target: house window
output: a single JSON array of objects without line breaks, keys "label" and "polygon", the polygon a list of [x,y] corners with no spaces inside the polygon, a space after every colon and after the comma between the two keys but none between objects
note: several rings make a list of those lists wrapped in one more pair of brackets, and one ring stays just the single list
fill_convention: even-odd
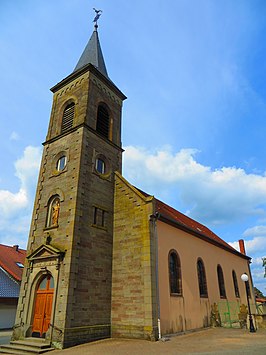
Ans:
[{"label": "house window", "polygon": [[222,298],[226,298],[226,292],[225,288],[223,272],[221,267],[219,264],[217,267],[217,272],[219,288],[220,296]]},{"label": "house window", "polygon": [[16,265],[20,268],[24,268],[24,265],[20,262],[16,262]]},{"label": "house window", "polygon": [[109,114],[107,110],[103,105],[99,105],[98,108],[97,114],[97,118],[96,131],[102,136],[106,138],[109,138]]},{"label": "house window", "polygon": [[106,165],[104,161],[105,160],[103,160],[99,158],[97,158],[96,161],[95,167],[97,172],[101,174],[105,174],[106,170]]},{"label": "house window", "polygon": [[93,225],[99,227],[105,228],[106,224],[106,218],[107,212],[104,210],[98,207],[94,207],[93,214]]},{"label": "house window", "polygon": [[197,268],[198,280],[200,297],[208,297],[207,284],[205,269],[204,264],[202,260],[203,259],[198,259],[197,264]]},{"label": "house window", "polygon": [[169,256],[169,275],[170,287],[170,291],[171,295],[182,295],[182,285],[181,272],[181,268],[180,259],[176,251],[172,250],[174,251],[170,251]]},{"label": "house window", "polygon": [[47,217],[46,227],[49,227],[58,226],[59,215],[60,207],[60,200],[58,195],[54,195],[56,196],[52,196],[48,204],[48,208]]},{"label": "house window", "polygon": [[61,133],[65,133],[67,131],[72,128],[74,119],[75,108],[75,104],[73,102],[66,106],[66,107],[64,111],[62,120]]},{"label": "house window", "polygon": [[234,285],[235,295],[238,299],[240,297],[238,285],[236,274],[234,270],[232,272],[233,283]]},{"label": "house window", "polygon": [[66,156],[63,156],[59,158],[57,162],[57,170],[60,171],[61,171],[65,168],[67,159]]}]

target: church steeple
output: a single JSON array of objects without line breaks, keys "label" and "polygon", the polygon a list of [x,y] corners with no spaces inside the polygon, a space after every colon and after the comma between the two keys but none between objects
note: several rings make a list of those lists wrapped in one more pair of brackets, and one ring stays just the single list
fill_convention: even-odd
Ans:
[{"label": "church steeple", "polygon": [[108,78],[108,75],[104,60],[104,59],[101,48],[97,29],[99,25],[95,24],[93,33],[92,33],[91,37],[80,58],[73,72],[77,71],[89,63],[96,67],[104,76]]},{"label": "church steeple", "polygon": [[[22,284],[16,324],[21,324],[15,331],[14,338],[19,339],[27,333],[31,336],[41,337],[62,347],[67,347],[83,342],[110,337],[111,327],[111,302],[114,201],[115,187],[114,172],[122,170],[121,116],[123,101],[126,97],[108,77],[97,33],[97,21],[102,10],[95,10],[95,29],[74,71],[51,89],[54,95],[50,122],[44,148],[29,238],[29,251]],[[37,290],[45,284],[45,296]]]}]

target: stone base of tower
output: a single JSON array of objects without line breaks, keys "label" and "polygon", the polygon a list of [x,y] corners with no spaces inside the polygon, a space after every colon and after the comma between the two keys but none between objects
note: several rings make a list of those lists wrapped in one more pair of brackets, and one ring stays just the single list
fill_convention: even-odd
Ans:
[{"label": "stone base of tower", "polygon": [[[36,339],[36,341],[41,340],[45,341],[55,348],[59,349],[68,348],[77,345],[111,337],[111,329],[110,325],[94,325],[78,327],[66,329],[62,331],[58,328],[54,328],[50,327],[46,334],[45,338],[32,338],[31,327],[23,326],[17,327],[14,331],[12,337],[12,341],[19,340]],[[28,330],[25,329],[28,328]]]},{"label": "stone base of tower", "polygon": [[111,337],[111,334],[110,325],[94,325],[90,326],[85,326],[67,329],[65,329],[62,344],[62,348],[66,348],[80,344],[86,343]]}]

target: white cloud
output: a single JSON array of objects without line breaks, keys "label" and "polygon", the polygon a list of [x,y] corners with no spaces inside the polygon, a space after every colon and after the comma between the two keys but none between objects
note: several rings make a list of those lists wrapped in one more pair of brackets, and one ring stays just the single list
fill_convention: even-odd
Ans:
[{"label": "white cloud", "polygon": [[21,183],[21,188],[28,192],[29,193],[31,192],[32,184],[36,185],[36,177],[38,173],[40,164],[41,156],[41,149],[38,147],[27,146],[24,151],[22,158],[18,159],[15,163],[16,173],[15,175],[20,179]]},{"label": "white cloud", "polygon": [[5,190],[0,190],[0,211],[2,216],[4,216],[8,217],[17,210],[26,207],[28,202],[26,190],[22,188],[16,193],[13,193],[9,191]]},{"label": "white cloud", "polygon": [[[254,226],[249,228],[244,231],[242,238],[244,239],[245,247],[247,255],[249,255],[253,257],[252,262],[253,265],[262,266],[262,257],[266,257],[266,226],[260,225],[256,226]],[[236,249],[239,250],[239,246],[238,241],[233,241],[235,242],[230,242],[228,243]]]},{"label": "white cloud", "polygon": [[[266,237],[254,237],[254,238],[249,240],[245,240],[245,248],[247,255],[251,256],[252,255],[263,254],[263,252],[266,256]],[[239,245],[238,241],[233,241],[235,242],[229,242],[229,244],[237,250],[239,251]],[[259,258],[255,258],[256,262],[257,264],[259,259]]]},{"label": "white cloud", "polygon": [[[154,194],[158,197],[166,186],[173,196],[179,197],[184,206],[187,206],[187,213],[194,218],[209,224],[223,224],[234,221],[238,221],[248,216],[265,216],[265,211],[263,207],[266,201],[266,175],[247,174],[243,169],[234,167],[223,167],[215,170],[208,166],[204,166],[196,161],[195,156],[198,151],[194,149],[183,149],[174,154],[169,147],[165,147],[154,152],[151,152],[143,148],[130,146],[125,148],[124,159],[124,166],[125,176],[134,184],[142,188],[148,188],[148,192]],[[150,187],[154,188],[154,191],[150,191]]]},{"label": "white cloud", "polygon": [[255,236],[266,236],[266,226],[260,225],[259,226],[251,227],[253,228],[248,228],[243,234],[244,237]]},{"label": "white cloud", "polygon": [[261,267],[263,262],[262,261],[262,257],[257,257],[252,259],[252,264],[257,266]]},{"label": "white cloud", "polygon": [[29,146],[25,148],[22,157],[15,162],[15,166],[16,170],[15,175],[19,178],[20,184],[18,192],[12,192],[4,189],[0,189],[0,242],[6,244],[19,243],[19,239],[24,246],[27,239],[30,220],[30,211],[32,210],[33,198],[35,191],[41,156],[41,148]]},{"label": "white cloud", "polygon": [[19,138],[20,138],[18,133],[14,131],[13,131],[10,136],[10,140],[14,140],[15,141],[19,140]]}]

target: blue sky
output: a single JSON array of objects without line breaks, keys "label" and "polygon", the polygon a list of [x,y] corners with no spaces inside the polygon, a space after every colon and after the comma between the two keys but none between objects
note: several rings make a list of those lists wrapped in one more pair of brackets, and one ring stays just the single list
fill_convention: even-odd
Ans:
[{"label": "blue sky", "polygon": [[255,285],[266,294],[266,281],[263,277],[262,258],[266,256],[266,164],[265,160],[266,98],[266,44],[265,40],[266,20],[266,2],[262,0],[169,0],[123,1],[47,0],[42,2],[30,0],[1,0],[0,7],[1,124],[0,137],[0,243],[26,245],[42,148],[41,143],[45,140],[50,114],[52,99],[50,88],[72,72],[93,30],[93,7],[102,9],[103,13],[99,23],[99,35],[109,76],[127,96],[123,110],[123,132],[122,139],[125,150],[124,157],[123,174],[130,182],[206,225],[226,241],[236,247],[239,238],[245,239],[247,252],[253,259],[252,268]]}]

